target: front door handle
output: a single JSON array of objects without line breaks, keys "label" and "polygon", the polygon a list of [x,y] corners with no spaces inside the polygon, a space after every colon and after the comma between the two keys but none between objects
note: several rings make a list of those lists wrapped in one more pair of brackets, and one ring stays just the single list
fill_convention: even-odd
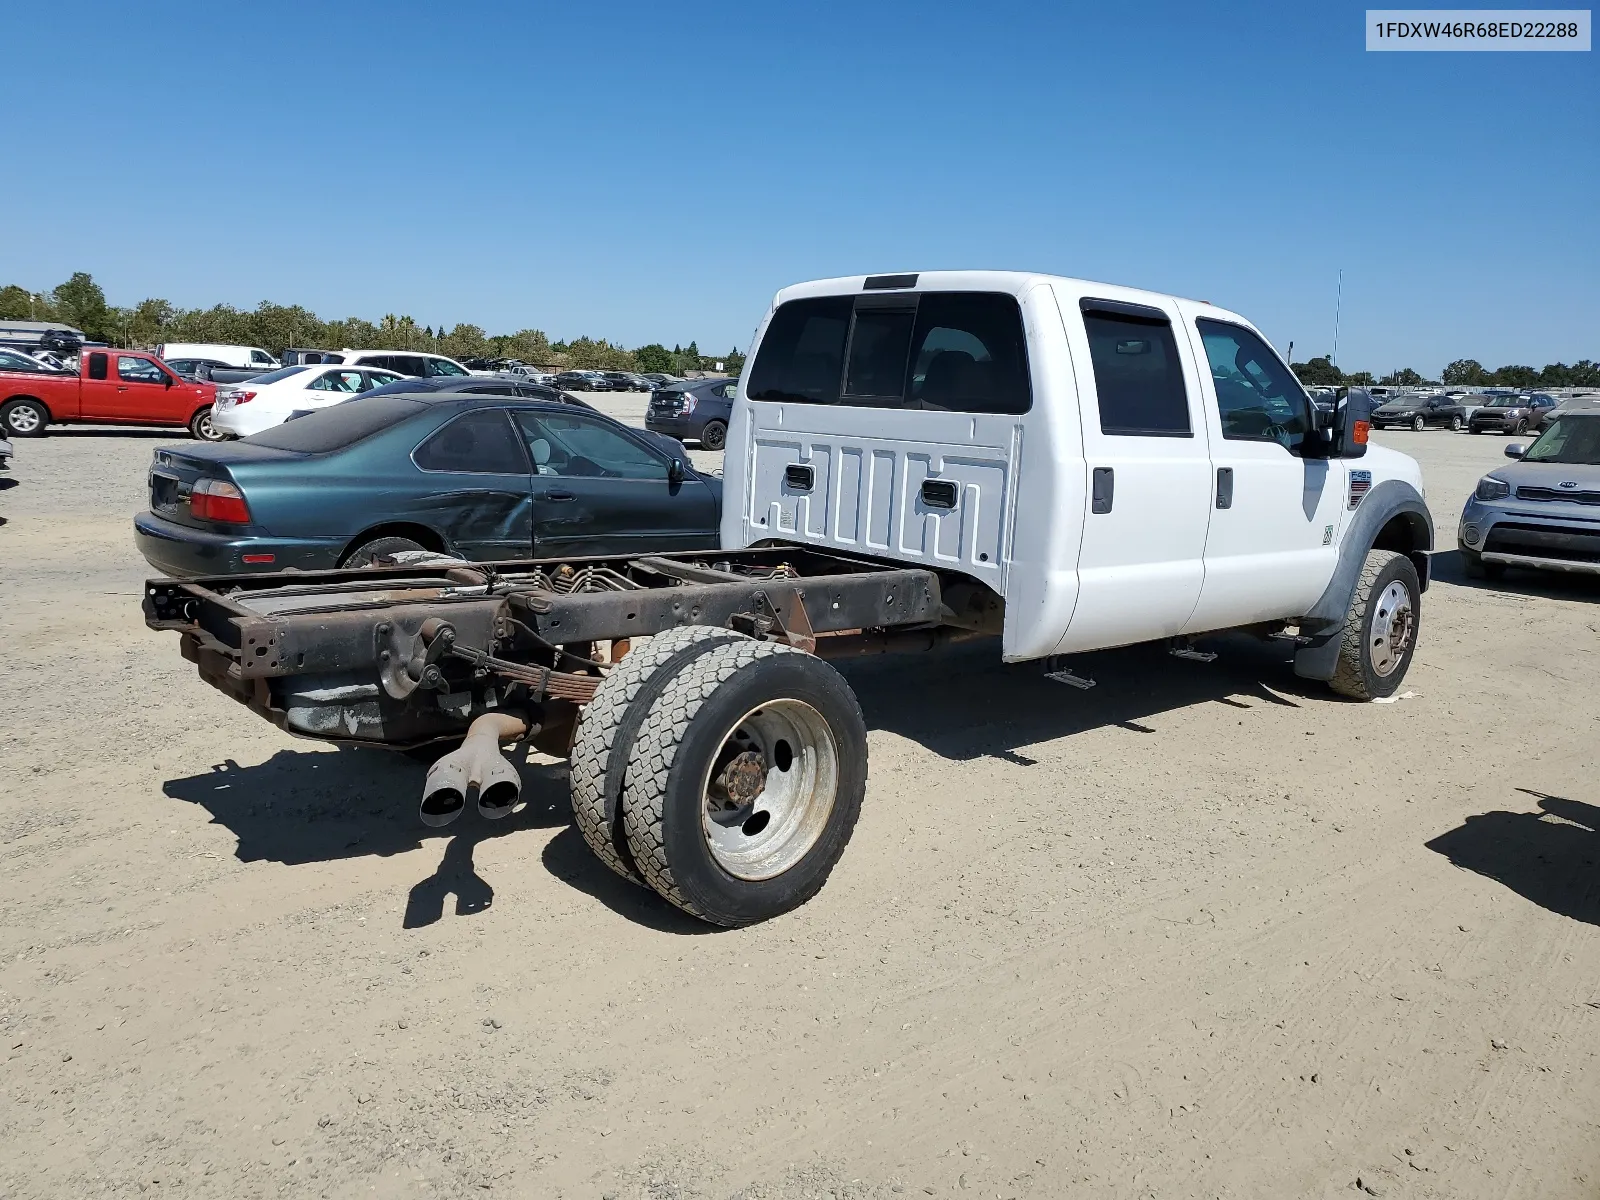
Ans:
[{"label": "front door handle", "polygon": [[1114,469],[1107,467],[1095,467],[1092,474],[1091,510],[1093,514],[1107,514],[1112,511],[1114,498]]},{"label": "front door handle", "polygon": [[1233,496],[1234,472],[1232,468],[1221,467],[1217,469],[1215,507],[1220,510],[1231,508]]},{"label": "front door handle", "polygon": [[548,491],[540,494],[540,499],[549,501],[560,502],[567,502],[576,500],[575,494],[568,491]]}]

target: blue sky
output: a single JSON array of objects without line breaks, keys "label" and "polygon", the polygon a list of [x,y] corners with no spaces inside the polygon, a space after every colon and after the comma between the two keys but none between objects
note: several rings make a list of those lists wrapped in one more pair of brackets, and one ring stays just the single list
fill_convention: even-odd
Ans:
[{"label": "blue sky", "polygon": [[1594,54],[1366,54],[1362,8],[1341,5],[817,2],[812,3],[329,4],[77,6],[73,33],[7,59],[9,143],[39,156],[0,189],[0,280],[41,289],[88,269],[118,304],[158,294],[182,306],[301,301],[325,317],[411,312],[419,321],[647,341],[745,347],[774,289],[810,277],[900,269],[991,267],[1045,270],[1197,296],[1244,312],[1299,358],[1332,350],[1336,272],[1346,272],[1339,358],[1346,369],[1438,368],[1454,357],[1535,364],[1600,355],[1600,62]]}]

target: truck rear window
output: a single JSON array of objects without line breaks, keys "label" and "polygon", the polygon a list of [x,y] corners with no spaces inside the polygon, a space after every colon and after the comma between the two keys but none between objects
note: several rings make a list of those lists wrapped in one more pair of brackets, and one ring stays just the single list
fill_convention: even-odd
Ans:
[{"label": "truck rear window", "polygon": [[749,398],[754,401],[837,404],[848,406],[1016,414],[1031,408],[1031,391],[1021,313],[1015,298],[1003,293],[929,292],[894,295],[835,296],[787,302],[774,313],[751,370]]}]

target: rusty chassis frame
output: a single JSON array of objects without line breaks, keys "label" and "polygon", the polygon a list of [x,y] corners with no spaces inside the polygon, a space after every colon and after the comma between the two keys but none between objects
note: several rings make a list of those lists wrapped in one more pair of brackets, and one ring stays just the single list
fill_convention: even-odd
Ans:
[{"label": "rusty chassis frame", "polygon": [[499,709],[528,713],[538,748],[564,755],[581,705],[591,699],[608,662],[626,651],[627,640],[683,625],[723,626],[831,656],[879,652],[906,635],[924,649],[951,638],[999,632],[1000,602],[991,592],[957,576],[786,546],[741,551],[362,568],[353,570],[150,580],[142,600],[148,627],[181,633],[183,652],[206,681],[292,733],[335,741],[409,748],[460,737],[474,716]]}]

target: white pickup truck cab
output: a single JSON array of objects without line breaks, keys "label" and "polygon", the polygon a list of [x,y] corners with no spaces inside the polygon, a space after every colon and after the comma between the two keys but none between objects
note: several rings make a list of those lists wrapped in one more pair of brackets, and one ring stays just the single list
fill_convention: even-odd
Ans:
[{"label": "white pickup truck cab", "polygon": [[[1297,670],[1359,697],[1393,692],[1410,660],[1433,535],[1418,464],[1407,456],[1365,443],[1364,414],[1338,414],[1348,430],[1320,429],[1309,397],[1265,338],[1245,318],[1209,303],[1077,279],[1016,272],[959,271],[837,278],[787,287],[774,298],[741,382],[727,441],[722,542],[728,549],[791,542],[962,573],[1003,601],[1003,655],[1012,662],[1267,623],[1297,627]],[[1379,583],[1383,614],[1341,673],[1339,652],[1356,592]]]}]

